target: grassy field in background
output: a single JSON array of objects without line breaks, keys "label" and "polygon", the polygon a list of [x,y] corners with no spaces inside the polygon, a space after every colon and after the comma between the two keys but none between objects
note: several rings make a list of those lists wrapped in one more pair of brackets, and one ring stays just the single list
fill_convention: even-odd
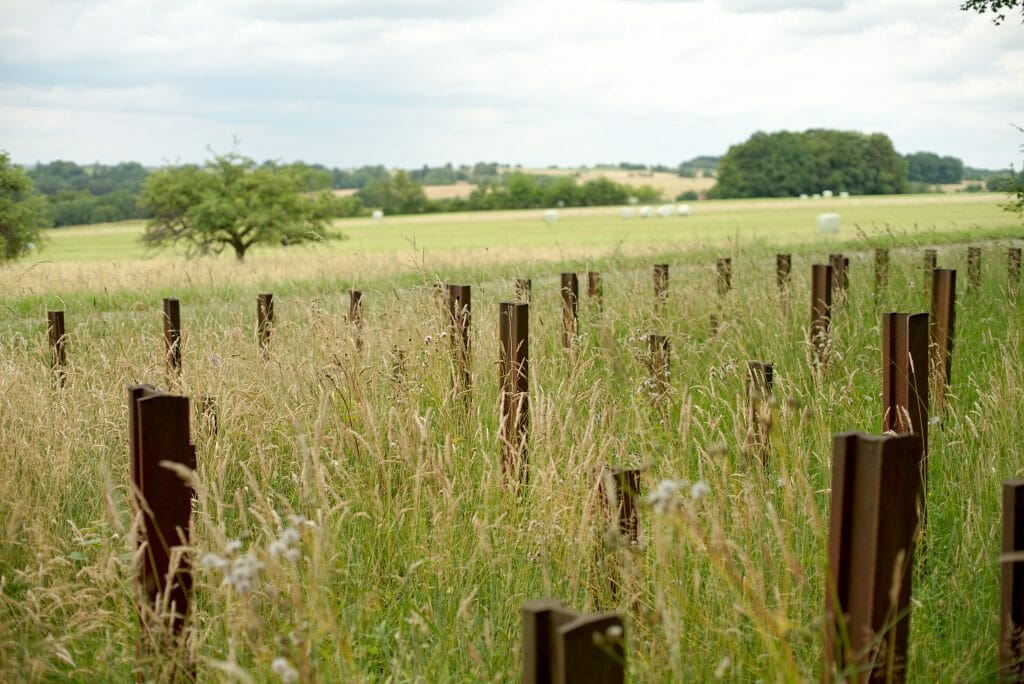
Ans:
[{"label": "grassy field in background", "polygon": [[[131,584],[133,521],[129,513],[126,386],[141,381],[216,403],[219,429],[197,412],[192,429],[198,456],[193,552],[261,562],[253,592],[241,593],[216,569],[197,562],[191,642],[202,681],[278,682],[271,663],[284,657],[303,681],[518,681],[521,607],[528,600],[552,594],[579,611],[619,610],[627,617],[628,677],[636,682],[817,680],[820,672],[832,434],[853,429],[875,433],[880,429],[880,313],[929,309],[920,246],[938,246],[938,265],[966,271],[966,242],[983,246],[981,288],[969,293],[960,277],[950,405],[930,432],[927,562],[915,555],[909,662],[910,681],[993,681],[998,621],[1000,482],[1024,474],[1024,302],[1006,289],[1006,246],[1023,244],[1021,222],[998,208],[999,196],[961,195],[809,201],[694,202],[691,218],[622,221],[616,209],[567,211],[550,227],[538,211],[339,221],[349,240],[310,247],[256,250],[242,265],[230,257],[186,261],[172,253],[141,260],[137,224],[55,230],[47,252],[0,271],[0,681],[130,681],[138,632]],[[518,275],[531,276],[529,486],[514,495],[502,481],[498,439],[498,302],[510,298]],[[604,464],[642,467],[646,493],[666,479],[706,482],[711,495],[698,501],[684,495],[666,515],[642,508],[640,546],[625,547],[602,513],[595,474]],[[850,299],[835,307],[830,365],[820,373],[808,365],[809,266],[840,250],[851,257]],[[451,358],[446,322],[432,290],[438,280],[473,284],[473,398],[468,404],[450,394]],[[746,362],[755,358],[776,364],[767,468],[749,453],[743,403]],[[558,272],[591,268],[604,274],[604,309],[582,297],[577,352],[562,351]],[[68,382],[58,390],[48,374],[45,309],[65,308],[68,332]],[[180,297],[184,337],[182,376],[171,377],[164,366],[161,296]],[[670,390],[661,404],[647,392],[647,333],[666,333],[673,347]],[[274,292],[276,320],[268,359],[254,340],[255,295]],[[877,302],[872,292],[873,245],[893,247],[890,286]],[[349,286],[363,289],[364,344],[358,349],[346,316]],[[775,251],[793,252],[793,290],[787,300],[775,292]],[[734,289],[721,300],[715,294],[714,257],[732,256]],[[670,263],[668,299],[660,310],[651,296],[653,260]],[[819,236],[813,217],[833,209],[843,217],[839,236]],[[295,561],[271,552],[289,528],[298,532]],[[612,573],[623,589],[610,593]]]}]

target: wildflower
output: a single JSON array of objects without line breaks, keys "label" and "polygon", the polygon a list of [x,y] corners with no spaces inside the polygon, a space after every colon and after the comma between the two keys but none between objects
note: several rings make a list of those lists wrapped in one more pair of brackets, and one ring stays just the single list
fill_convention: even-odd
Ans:
[{"label": "wildflower", "polygon": [[268,552],[270,556],[276,558],[284,554],[288,551],[288,546],[280,539],[271,543],[268,547]]},{"label": "wildflower", "polygon": [[301,555],[300,551],[296,548],[292,548],[287,550],[284,554],[285,558],[289,561],[293,563],[297,562],[300,559]]},{"label": "wildflower", "polygon": [[647,500],[657,514],[663,514],[674,508],[678,505],[679,493],[681,489],[686,487],[690,484],[683,480],[678,481],[676,480],[666,479],[659,482],[653,491],[649,495]]},{"label": "wildflower", "polygon": [[244,595],[252,591],[257,580],[259,572],[264,566],[251,551],[236,558],[232,563],[229,571],[225,571],[225,583],[233,586],[237,593]]},{"label": "wildflower", "polygon": [[215,553],[205,553],[201,559],[200,563],[202,567],[210,569],[223,570],[228,567],[229,563],[226,559]]},{"label": "wildflower", "polygon": [[277,674],[281,681],[287,683],[297,682],[299,677],[299,673],[285,657],[277,657],[272,662],[272,671]]},{"label": "wildflower", "polygon": [[228,554],[232,554],[236,553],[241,550],[242,546],[242,542],[239,540],[233,540],[228,543],[226,547],[226,551]]},{"label": "wildflower", "polygon": [[699,502],[708,496],[711,490],[708,484],[702,481],[697,481],[690,487],[690,496],[692,500]]}]

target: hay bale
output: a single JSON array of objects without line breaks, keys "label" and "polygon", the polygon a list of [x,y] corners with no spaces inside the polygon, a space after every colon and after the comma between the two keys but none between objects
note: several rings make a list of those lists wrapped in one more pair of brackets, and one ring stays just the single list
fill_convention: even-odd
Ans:
[{"label": "hay bale", "polygon": [[831,190],[823,190],[822,193],[822,197],[826,199],[832,198],[833,196],[833,191]]},{"label": "hay bale", "polygon": [[620,217],[625,220],[632,219],[634,216],[634,210],[629,207],[622,207],[620,211]]},{"label": "hay bale", "polygon": [[651,206],[644,206],[639,209],[639,214],[641,218],[648,219],[653,216],[653,212]]},{"label": "hay bale", "polygon": [[671,217],[675,215],[675,209],[673,205],[669,204],[664,204],[659,207],[657,211],[659,217],[663,218],[667,218]]},{"label": "hay bale", "polygon": [[371,215],[373,219],[379,221],[383,219],[384,215],[383,211],[379,209],[375,209],[377,210],[373,210]]},{"label": "hay bale", "polygon": [[676,211],[678,216],[685,217],[691,215],[691,207],[687,204],[682,204],[677,206]]},{"label": "hay bale", "polygon": [[806,193],[801,193],[799,197],[799,199],[803,200],[807,200],[809,199],[809,195]]},{"label": "hay bale", "polygon": [[840,226],[840,217],[838,213],[825,213],[817,215],[817,227],[819,232],[824,233],[838,233]]},{"label": "hay bale", "polygon": [[845,199],[850,197],[850,196],[849,192],[845,191],[841,191],[839,195],[840,198]]},{"label": "hay bale", "polygon": [[553,209],[549,209],[544,212],[543,220],[549,225],[557,221],[559,217],[557,210]]}]

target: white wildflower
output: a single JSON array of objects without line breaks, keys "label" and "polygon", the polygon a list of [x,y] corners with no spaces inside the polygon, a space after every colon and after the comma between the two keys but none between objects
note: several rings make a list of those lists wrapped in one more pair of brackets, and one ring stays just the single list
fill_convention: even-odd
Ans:
[{"label": "white wildflower", "polygon": [[272,671],[279,677],[282,682],[289,683],[297,682],[299,677],[299,673],[285,657],[277,657],[272,662]]},{"label": "white wildflower", "polygon": [[241,550],[242,546],[242,542],[239,540],[232,540],[227,544],[226,549],[227,554],[234,554]]},{"label": "white wildflower", "polygon": [[271,543],[268,547],[268,552],[271,557],[276,558],[284,554],[288,551],[288,546],[280,539]]},{"label": "white wildflower", "polygon": [[202,567],[210,569],[223,570],[228,567],[229,563],[226,559],[215,553],[207,553],[202,556],[200,563]]},{"label": "white wildflower", "polygon": [[693,501],[701,501],[709,495],[711,490],[708,484],[702,481],[696,481],[690,489],[690,496]]},{"label": "white wildflower", "polygon": [[284,555],[287,560],[293,563],[297,562],[301,557],[300,551],[296,548],[291,548],[286,551]]},{"label": "white wildflower", "polygon": [[297,544],[300,539],[300,535],[298,531],[291,527],[287,527],[282,533],[279,540],[285,544],[285,545],[290,546]]},{"label": "white wildflower", "polygon": [[676,480],[666,479],[660,481],[649,495],[647,500],[657,514],[663,514],[674,508],[678,505],[680,490],[688,486],[688,482],[682,480],[678,481]]},{"label": "white wildflower", "polygon": [[230,569],[225,571],[225,583],[232,585],[238,594],[248,594],[253,589],[258,577],[259,572],[264,566],[251,551],[236,558],[232,563]]}]

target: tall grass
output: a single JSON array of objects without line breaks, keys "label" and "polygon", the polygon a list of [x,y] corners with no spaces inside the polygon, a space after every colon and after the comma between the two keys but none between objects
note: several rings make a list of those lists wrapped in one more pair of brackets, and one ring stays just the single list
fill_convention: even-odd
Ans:
[{"label": "tall grass", "polygon": [[[834,308],[831,361],[821,373],[808,365],[809,271],[827,253],[795,249],[791,297],[775,292],[774,249],[754,246],[732,252],[734,290],[722,300],[716,296],[713,251],[672,255],[668,300],[660,311],[653,299],[650,258],[610,257],[602,260],[399,269],[378,259],[344,261],[353,271],[333,274],[328,259],[303,272],[299,258],[268,271],[186,270],[139,283],[110,272],[110,286],[23,283],[3,304],[0,346],[0,679],[126,681],[136,665],[137,622],[132,601],[126,386],[141,381],[216,404],[218,431],[197,408],[192,433],[198,452],[194,524],[195,592],[189,643],[204,679],[233,681],[318,680],[508,681],[519,678],[520,605],[532,598],[553,594],[579,610],[615,609],[627,614],[628,672],[636,681],[793,681],[817,678],[821,663],[823,592],[832,433],[880,430],[880,312],[928,310],[919,249],[894,250],[888,293],[876,304],[867,242],[851,254],[850,298]],[[930,434],[927,561],[915,567],[909,671],[915,681],[992,679],[997,646],[999,489],[1002,478],[1024,474],[1024,306],[1006,293],[1005,242],[985,243],[983,287],[968,294],[961,275],[950,405]],[[498,435],[497,302],[512,297],[515,274],[532,275],[529,485],[515,492],[502,481]],[[642,510],[640,545],[624,545],[613,532],[598,497],[599,471],[603,464],[642,467],[647,492],[665,479],[707,483],[708,496],[691,498],[686,488],[665,513]],[[431,284],[439,279],[473,284],[472,400],[452,399],[450,338]],[[743,404],[746,361],[773,361],[776,375],[767,468],[749,451]],[[558,270],[589,267],[603,272],[604,310],[582,297],[577,351],[562,351]],[[65,387],[55,387],[47,368],[44,308],[62,308],[67,308],[69,369]],[[184,371],[170,377],[164,365],[159,296],[182,297]],[[660,401],[647,392],[646,334],[668,334],[672,347],[670,390]],[[276,320],[269,358],[262,358],[254,333],[256,291],[274,291]],[[247,554],[260,564],[250,591],[226,580],[213,555],[230,561]],[[364,291],[363,349],[355,347],[344,291],[355,282]],[[955,243],[940,249],[939,263],[966,270],[966,247]],[[718,334],[710,332],[710,314],[720,317]],[[892,235],[893,246],[916,240]]]}]

